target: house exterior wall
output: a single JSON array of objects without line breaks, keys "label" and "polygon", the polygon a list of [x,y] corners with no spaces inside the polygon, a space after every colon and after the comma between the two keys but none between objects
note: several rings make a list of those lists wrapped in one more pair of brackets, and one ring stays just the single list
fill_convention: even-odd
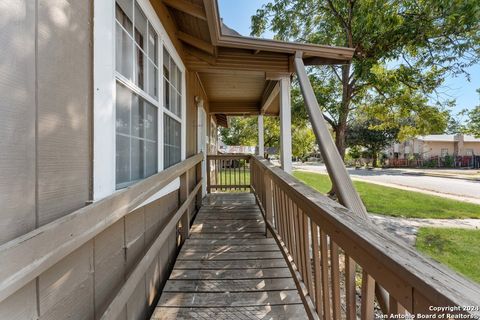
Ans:
[{"label": "house exterior wall", "polygon": [[454,153],[455,149],[455,145],[453,141],[451,142],[444,142],[430,141],[424,143],[424,153],[425,151],[424,157],[428,157],[426,158],[437,156],[441,156],[441,150],[444,149],[448,149],[448,155],[452,156]]},{"label": "house exterior wall", "polygon": [[[85,206],[92,196],[93,144],[93,34],[94,0],[77,1],[73,0],[8,0],[0,2],[0,74],[0,245]],[[130,213],[70,254],[5,300],[0,302],[0,319],[98,319],[111,301],[139,260],[179,206],[179,191],[175,191]],[[150,312],[174,260],[177,249],[176,232],[172,232],[143,279],[132,295],[120,319],[140,319]],[[187,157],[196,153],[196,114],[192,97],[201,94],[200,84],[194,81],[187,87]],[[152,1],[156,10],[162,10],[156,1]],[[190,179],[190,187],[194,187],[196,179]]]},{"label": "house exterior wall", "polygon": [[475,156],[476,155],[480,155],[480,142],[464,142],[463,147],[464,152],[468,149],[472,149]]},{"label": "house exterior wall", "polygon": [[0,12],[2,26],[0,55],[2,79],[0,83],[0,148],[2,152],[0,159],[0,202],[2,206],[2,221],[0,225],[0,244],[8,241],[85,205],[90,197],[90,172],[91,168],[90,133],[92,86],[92,1],[66,1],[44,0],[34,1],[20,0],[3,2]]}]

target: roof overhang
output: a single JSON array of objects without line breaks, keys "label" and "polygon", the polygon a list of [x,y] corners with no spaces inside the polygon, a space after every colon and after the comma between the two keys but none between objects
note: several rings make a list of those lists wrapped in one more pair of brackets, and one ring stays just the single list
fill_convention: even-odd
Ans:
[{"label": "roof overhang", "polygon": [[301,51],[306,65],[344,64],[349,62],[353,56],[355,49],[312,44],[262,39],[242,36],[225,26],[220,18],[217,0],[150,0],[160,1],[167,6],[171,16],[176,25],[176,35],[178,40],[183,43],[184,61],[189,71],[197,72],[206,90],[210,106],[210,113],[230,115],[252,115],[257,114],[278,115],[279,106],[278,91],[278,79],[291,76],[294,71],[293,60],[296,53]]}]

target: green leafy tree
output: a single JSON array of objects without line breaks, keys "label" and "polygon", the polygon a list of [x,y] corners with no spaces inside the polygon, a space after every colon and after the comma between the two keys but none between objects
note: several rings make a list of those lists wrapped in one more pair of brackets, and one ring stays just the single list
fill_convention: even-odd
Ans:
[{"label": "green leafy tree", "polygon": [[351,113],[356,110],[380,121],[376,129],[398,128],[400,137],[405,138],[415,135],[443,131],[446,125],[448,113],[444,109],[451,104],[436,93],[448,73],[456,75],[478,61],[480,37],[480,2],[476,0],[408,0],[400,1],[378,0],[273,0],[260,9],[252,19],[252,35],[260,35],[267,29],[273,30],[277,39],[352,47],[355,51],[353,62],[339,66],[325,66],[311,67],[309,72],[319,103],[323,109],[325,118],[334,129],[337,148],[344,155],[348,123],[351,119]]},{"label": "green leafy tree", "polygon": [[347,137],[347,145],[354,148],[360,146],[367,148],[368,154],[372,159],[373,167],[378,167],[378,154],[397,139],[398,130],[389,128],[385,129],[378,129],[379,120],[369,120],[357,120],[350,125]]},{"label": "green leafy tree", "polygon": [[[472,109],[472,110],[468,111],[468,119],[464,129],[465,134],[466,133],[471,134],[477,137],[480,137],[480,105],[479,105]],[[477,89],[477,91],[480,96],[480,89]]]},{"label": "green leafy tree", "polygon": [[[238,146],[242,145],[247,146],[254,146],[258,144],[258,122],[257,117],[243,117],[238,116],[234,117],[229,117],[229,128],[220,128],[220,139],[227,145],[234,146]],[[274,147],[278,148],[280,134],[279,121],[277,117],[272,117],[264,117],[264,141],[265,147]]]},{"label": "green leafy tree", "polygon": [[299,158],[303,163],[307,158],[314,150],[316,142],[315,136],[312,130],[309,126],[305,126],[301,127],[297,126],[292,129],[293,132],[292,137],[292,156]]}]

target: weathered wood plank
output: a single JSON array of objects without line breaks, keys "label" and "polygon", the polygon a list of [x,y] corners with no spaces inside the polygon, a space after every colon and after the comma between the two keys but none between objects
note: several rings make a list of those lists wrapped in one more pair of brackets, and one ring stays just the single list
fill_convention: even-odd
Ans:
[{"label": "weathered wood plank", "polygon": [[226,252],[208,253],[186,252],[183,249],[178,256],[177,260],[239,260],[260,259],[264,259],[283,258],[282,254],[278,251],[271,251],[263,252],[265,251],[257,252]]},{"label": "weathered wood plank", "polygon": [[271,244],[265,245],[217,245],[213,246],[205,245],[190,245],[183,250],[183,252],[188,253],[195,253],[206,252],[215,253],[220,252],[224,253],[229,252],[249,252],[256,251],[254,252],[272,251],[278,251],[278,246]]},{"label": "weathered wood plank", "polygon": [[270,278],[290,278],[291,274],[288,268],[271,268],[267,269],[249,269],[238,271],[240,270],[225,270],[221,269],[217,270],[173,270],[170,276],[170,279],[239,279],[247,279]]},{"label": "weathered wood plank", "polygon": [[243,232],[245,233],[192,233],[190,237],[193,239],[263,239],[265,235],[264,233],[247,233]]},{"label": "weathered wood plank", "polygon": [[220,269],[252,269],[275,268],[286,268],[287,264],[283,258],[279,259],[270,259],[238,260],[199,260],[195,261],[187,260],[177,260],[175,267],[176,270],[194,269],[210,270],[209,269],[217,270]]},{"label": "weathered wood plank", "polygon": [[187,239],[185,243],[185,247],[193,246],[212,245],[246,245],[269,244],[275,244],[276,246],[274,239],[270,238],[264,238],[254,239]]},{"label": "weathered wood plank", "polygon": [[297,290],[293,279],[289,278],[279,278],[277,279],[243,279],[239,280],[227,279],[197,280],[169,280],[163,290],[163,292],[241,292],[264,291]]},{"label": "weathered wood plank", "polygon": [[246,292],[241,292],[209,293],[173,293],[167,292],[163,293],[158,304],[159,307],[165,306],[168,307],[210,307],[233,306],[258,306],[301,303],[301,300],[296,290],[290,291],[278,291]]},{"label": "weathered wood plank", "polygon": [[239,307],[195,308],[161,307],[157,307],[154,312],[151,319],[154,320],[163,320],[178,319],[176,320],[205,319],[227,320],[232,319],[308,319],[307,315],[302,304],[291,304],[287,305],[257,306]]}]

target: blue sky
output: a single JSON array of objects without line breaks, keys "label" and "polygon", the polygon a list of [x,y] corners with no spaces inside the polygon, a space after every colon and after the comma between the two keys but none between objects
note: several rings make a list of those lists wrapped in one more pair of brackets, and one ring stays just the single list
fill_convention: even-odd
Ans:
[{"label": "blue sky", "polygon": [[[468,69],[472,79],[469,83],[465,77],[448,78],[440,91],[446,93],[451,98],[456,99],[457,103],[453,113],[455,113],[465,108],[471,109],[475,106],[480,104],[479,97],[476,91],[480,86],[480,64]],[[226,24],[243,35],[250,35],[251,16],[255,14],[256,10],[264,4],[269,2],[269,0],[219,0],[220,13]],[[271,38],[273,34],[268,32],[262,36],[267,38]]]}]

